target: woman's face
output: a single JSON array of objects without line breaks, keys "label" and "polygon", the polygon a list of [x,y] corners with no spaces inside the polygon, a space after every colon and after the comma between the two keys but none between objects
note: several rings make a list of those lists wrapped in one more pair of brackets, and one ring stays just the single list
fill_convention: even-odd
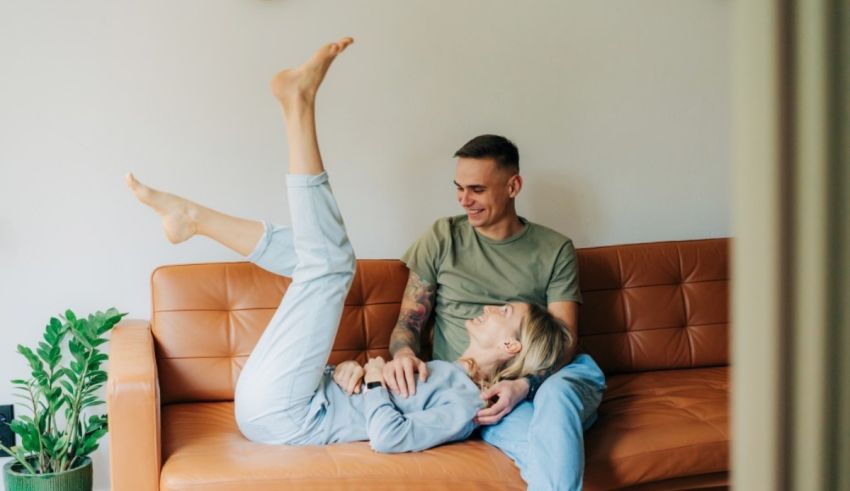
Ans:
[{"label": "woman's face", "polygon": [[528,305],[524,303],[511,303],[506,305],[496,306],[485,306],[481,315],[475,318],[467,320],[465,325],[470,337],[470,344],[479,349],[488,350],[496,350],[505,355],[498,358],[509,358],[518,352],[521,347],[518,340],[522,321],[529,309]]}]

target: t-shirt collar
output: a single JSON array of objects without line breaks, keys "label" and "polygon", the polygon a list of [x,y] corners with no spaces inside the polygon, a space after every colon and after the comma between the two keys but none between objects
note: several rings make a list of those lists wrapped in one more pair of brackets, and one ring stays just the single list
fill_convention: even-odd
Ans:
[{"label": "t-shirt collar", "polygon": [[520,239],[526,235],[530,228],[529,222],[523,216],[517,216],[523,225],[522,229],[514,235],[504,239],[500,240],[491,239],[480,233],[470,224],[470,225],[477,237],[488,244],[497,245],[502,245],[510,243]]}]

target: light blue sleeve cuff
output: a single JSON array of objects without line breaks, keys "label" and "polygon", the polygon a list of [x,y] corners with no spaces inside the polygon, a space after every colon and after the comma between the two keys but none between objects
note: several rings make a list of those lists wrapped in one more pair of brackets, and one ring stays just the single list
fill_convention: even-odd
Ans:
[{"label": "light blue sleeve cuff", "polygon": [[272,230],[272,225],[263,219],[262,223],[264,228],[263,234],[253,250],[247,258],[248,261],[256,263],[266,250],[271,242]]},{"label": "light blue sleeve cuff", "polygon": [[288,187],[312,187],[321,185],[328,182],[328,177],[327,172],[323,172],[317,175],[299,174],[287,174],[286,177]]},{"label": "light blue sleeve cuff", "polygon": [[385,387],[377,387],[373,389],[365,390],[365,384],[364,386],[364,399],[367,418],[371,415],[381,406],[388,403],[392,406],[392,403],[389,392]]}]

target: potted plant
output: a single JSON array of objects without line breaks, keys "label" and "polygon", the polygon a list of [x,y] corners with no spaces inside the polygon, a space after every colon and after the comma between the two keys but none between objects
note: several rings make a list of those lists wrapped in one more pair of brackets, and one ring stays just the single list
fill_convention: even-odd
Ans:
[{"label": "potted plant", "polygon": [[103,336],[127,314],[110,307],[106,312],[99,312],[80,319],[70,310],[65,311],[64,321],[53,317],[45,328],[43,338],[35,351],[19,344],[16,350],[27,359],[31,372],[31,379],[11,381],[31,416],[19,416],[8,425],[20,437],[21,445],[10,448],[0,445],[2,449],[15,458],[4,466],[4,481],[8,491],[29,490],[92,490],[91,460],[87,456],[98,447],[98,440],[107,433],[107,415],[90,415],[86,419],[87,409],[105,403],[96,393],[108,379],[100,365],[109,358],[97,348],[108,340]]}]

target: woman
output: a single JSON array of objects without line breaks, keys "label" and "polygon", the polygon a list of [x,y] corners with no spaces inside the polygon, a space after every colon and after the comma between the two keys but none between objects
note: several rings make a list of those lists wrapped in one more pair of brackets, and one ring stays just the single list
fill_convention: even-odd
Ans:
[{"label": "woman", "polygon": [[[468,437],[474,428],[474,415],[485,404],[480,398],[480,387],[501,378],[518,377],[554,369],[568,341],[567,330],[544,309],[522,303],[485,307],[481,316],[466,321],[471,343],[458,362],[429,362],[430,378],[419,386],[414,396],[405,399],[393,397],[382,385],[382,358],[372,358],[362,369],[365,391],[340,389],[325,369],[354,272],[355,258],[321,160],[315,129],[314,97],[333,59],[354,41],[349,37],[323,47],[299,68],[281,71],[272,81],[272,89],[283,110],[290,147],[289,174],[287,180],[292,226],[288,228],[228,216],[173,195],[150,189],[128,174],[127,183],[138,199],[160,213],[167,238],[177,244],[199,233],[214,239],[269,271],[293,278],[277,310],[242,370],[235,393],[236,420],[242,433],[252,441],[280,444],[316,444],[368,440],[375,450],[385,452],[416,451]],[[355,362],[346,362],[336,370],[361,370]]]}]

